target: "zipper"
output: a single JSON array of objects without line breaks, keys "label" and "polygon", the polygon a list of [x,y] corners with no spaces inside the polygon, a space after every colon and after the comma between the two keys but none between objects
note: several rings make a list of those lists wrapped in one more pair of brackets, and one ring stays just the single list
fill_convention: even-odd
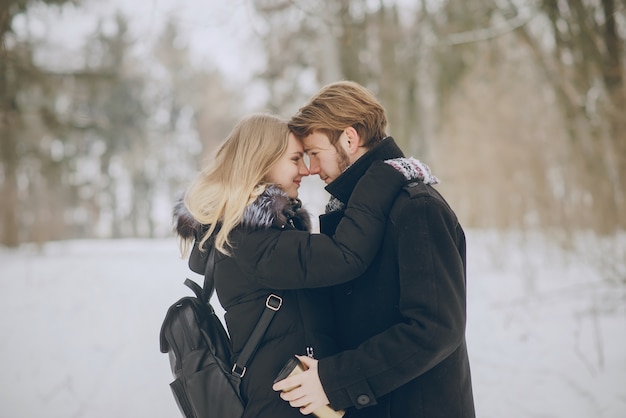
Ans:
[{"label": "zipper", "polygon": [[[195,346],[195,342],[192,340],[191,333],[191,326],[190,322],[193,321],[187,317],[189,316],[183,314],[182,317],[181,323],[184,330],[183,333],[185,337],[185,339],[191,350],[192,351],[196,350],[198,348]],[[185,308],[188,309],[182,312],[184,313],[188,313],[190,308]]]},{"label": "zipper", "polygon": [[298,312],[301,325],[304,331],[304,339],[306,354],[308,357],[313,358],[314,352],[313,348],[310,344],[310,339],[308,329],[305,325],[304,318],[302,311],[300,300],[300,295],[298,291],[295,291],[294,294],[295,295],[298,308]]},{"label": "zipper", "polygon": [[173,351],[176,362],[176,366],[175,368],[177,372],[182,370],[183,352],[182,347],[176,342],[175,333],[171,330],[179,324],[183,330],[184,339],[193,352],[194,348],[194,344],[191,338],[189,325],[187,316],[183,314],[183,310],[186,306],[184,302],[183,303],[176,305],[177,311],[176,316],[177,314],[178,323],[171,321],[168,332],[171,338],[167,340],[170,346]]}]

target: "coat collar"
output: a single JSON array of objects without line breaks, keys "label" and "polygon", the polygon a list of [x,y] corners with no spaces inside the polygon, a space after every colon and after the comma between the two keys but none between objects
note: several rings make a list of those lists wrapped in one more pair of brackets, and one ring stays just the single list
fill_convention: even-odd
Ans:
[{"label": "coat collar", "polygon": [[[308,211],[302,207],[300,200],[289,198],[278,186],[270,185],[257,199],[246,207],[242,217],[241,226],[247,229],[267,229],[271,227],[303,229],[301,230],[311,231],[311,220]],[[188,239],[194,238],[199,240],[206,228],[197,221],[193,217],[186,208],[181,198],[176,203],[173,211],[174,227],[175,231],[181,238]]]},{"label": "coat collar", "polygon": [[392,137],[386,137],[368,151],[353,164],[350,166],[339,176],[335,180],[325,187],[325,190],[346,205],[356,184],[365,173],[374,161],[403,157],[404,155],[402,151],[397,145]]},{"label": "coat collar", "polygon": [[[285,229],[297,229],[311,231],[311,219],[307,210],[302,208],[299,200],[290,198],[277,186],[270,185],[257,199],[245,208],[240,227],[250,230],[268,229],[272,227],[277,227]],[[208,252],[199,248],[198,244],[209,227],[201,224],[186,210],[182,198],[176,202],[173,213],[174,230],[181,238],[195,240],[188,262],[191,270],[199,274],[204,274]]]},{"label": "coat collar", "polygon": [[311,231],[311,221],[310,216],[307,210],[303,208],[300,200],[288,197],[283,190],[276,186],[271,185],[253,202],[245,208],[241,223],[241,226],[247,229],[267,229],[271,227],[287,228],[291,227],[297,229]]}]

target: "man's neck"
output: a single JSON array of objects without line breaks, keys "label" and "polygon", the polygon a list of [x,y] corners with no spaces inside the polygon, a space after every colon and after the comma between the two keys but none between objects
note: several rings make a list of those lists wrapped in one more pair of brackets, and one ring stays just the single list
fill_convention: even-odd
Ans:
[{"label": "man's neck", "polygon": [[369,148],[364,147],[360,146],[357,151],[357,152],[349,156],[350,164],[351,165],[353,164],[369,151]]},{"label": "man's neck", "polygon": [[363,149],[362,155],[358,158],[339,176],[332,182],[325,187],[326,191],[344,203],[347,203],[353,189],[360,178],[374,161],[402,157],[403,153],[397,146],[393,138],[387,137],[382,141],[373,146],[368,150]]}]

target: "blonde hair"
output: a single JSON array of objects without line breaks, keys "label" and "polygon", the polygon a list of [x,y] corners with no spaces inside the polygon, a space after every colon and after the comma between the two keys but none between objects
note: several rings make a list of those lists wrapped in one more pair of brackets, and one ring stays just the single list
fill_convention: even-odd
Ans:
[{"label": "blonde hair", "polygon": [[356,130],[363,141],[363,146],[369,148],[386,137],[387,120],[384,108],[370,91],[356,82],[348,81],[340,81],[326,85],[305,104],[289,121],[289,128],[297,137],[302,139],[317,131],[321,132],[327,135],[332,145],[336,146],[342,131],[351,126]]},{"label": "blonde hair", "polygon": [[[230,247],[229,234],[241,221],[245,207],[256,199],[268,187],[265,178],[272,167],[287,150],[289,130],[286,121],[268,114],[253,114],[243,118],[237,123],[227,138],[218,149],[211,164],[204,168],[192,183],[184,195],[184,204],[196,221],[209,227],[200,242],[200,249],[215,231],[214,243],[216,250],[229,255],[228,247]],[[186,255],[189,241],[186,246],[181,246],[181,250]]]}]

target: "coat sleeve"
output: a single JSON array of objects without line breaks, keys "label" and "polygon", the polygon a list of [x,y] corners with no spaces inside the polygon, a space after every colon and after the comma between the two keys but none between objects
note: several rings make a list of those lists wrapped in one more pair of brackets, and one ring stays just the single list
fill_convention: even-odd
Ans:
[{"label": "coat sleeve", "polygon": [[454,352],[464,341],[466,316],[465,301],[465,238],[454,214],[444,203],[431,197],[416,199],[399,211],[394,228],[398,261],[400,294],[399,307],[402,321],[365,341],[355,349],[346,351],[319,361],[318,370],[321,382],[332,406],[336,409],[352,407],[360,408],[376,404],[379,397],[387,394],[430,370]]},{"label": "coat sleeve", "polygon": [[281,289],[295,289],[323,287],[348,281],[362,274],[373,259],[379,248],[393,201],[406,181],[403,175],[387,164],[377,160],[359,181],[350,198],[344,216],[333,237],[296,230],[282,230],[274,228],[255,231],[234,230],[231,235],[232,255],[241,269],[261,284],[270,288]]}]

